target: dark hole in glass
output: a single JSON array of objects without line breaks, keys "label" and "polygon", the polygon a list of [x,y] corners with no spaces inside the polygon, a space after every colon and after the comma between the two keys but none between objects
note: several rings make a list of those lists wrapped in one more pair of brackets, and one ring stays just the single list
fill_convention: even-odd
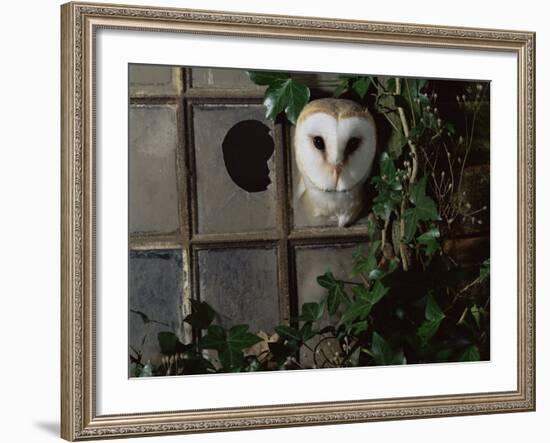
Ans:
[{"label": "dark hole in glass", "polygon": [[259,121],[255,120],[245,120],[234,125],[227,133],[222,143],[222,147],[225,165],[228,172],[233,181],[240,187],[249,192],[258,192],[265,191],[271,182],[269,175],[269,169],[267,163],[273,154],[274,150],[274,141],[270,134],[270,130],[266,125]]}]

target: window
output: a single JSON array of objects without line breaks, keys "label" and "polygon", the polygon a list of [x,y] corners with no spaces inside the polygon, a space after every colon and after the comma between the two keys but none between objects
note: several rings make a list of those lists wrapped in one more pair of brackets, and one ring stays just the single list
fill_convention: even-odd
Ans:
[{"label": "window", "polygon": [[[273,327],[296,316],[302,303],[322,298],[322,288],[314,287],[315,278],[329,269],[342,279],[349,266],[354,246],[367,241],[364,220],[347,229],[338,229],[311,223],[302,213],[293,211],[292,199],[296,168],[292,154],[292,128],[286,123],[273,123],[266,119],[262,101],[264,89],[253,84],[242,70],[129,65],[130,85],[130,179],[130,346],[141,353],[143,361],[159,362],[156,333],[168,329],[176,331],[182,341],[188,341],[191,332],[182,320],[189,313],[191,299],[206,300],[220,315],[219,323],[226,326],[247,322],[254,333],[260,330],[271,333]],[[303,75],[318,96],[329,95],[337,80],[334,75]]]}]

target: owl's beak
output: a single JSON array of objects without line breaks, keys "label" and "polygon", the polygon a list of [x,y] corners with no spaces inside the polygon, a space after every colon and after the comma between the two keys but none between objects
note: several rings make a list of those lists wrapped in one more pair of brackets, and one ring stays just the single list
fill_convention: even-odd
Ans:
[{"label": "owl's beak", "polygon": [[339,163],[335,165],[331,165],[330,170],[331,175],[334,181],[334,188],[336,189],[339,177],[343,169],[343,163]]}]

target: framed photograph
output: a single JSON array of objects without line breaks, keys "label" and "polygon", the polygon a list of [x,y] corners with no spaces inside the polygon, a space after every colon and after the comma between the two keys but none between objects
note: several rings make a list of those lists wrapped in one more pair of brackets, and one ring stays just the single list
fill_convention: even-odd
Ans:
[{"label": "framed photograph", "polygon": [[73,440],[525,411],[535,409],[535,34],[530,32],[463,28],[82,3],[62,5],[62,438]]}]

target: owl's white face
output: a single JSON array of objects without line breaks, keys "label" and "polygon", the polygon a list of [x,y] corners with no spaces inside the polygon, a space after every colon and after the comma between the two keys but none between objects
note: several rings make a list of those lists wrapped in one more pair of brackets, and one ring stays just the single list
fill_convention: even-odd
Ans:
[{"label": "owl's white face", "polygon": [[351,190],[362,184],[366,180],[370,173],[376,150],[376,134],[373,119],[367,114],[350,116],[340,119],[331,114],[320,111],[308,115],[297,124],[295,135],[295,148],[297,165],[305,180],[320,190],[331,192],[342,192]]}]

